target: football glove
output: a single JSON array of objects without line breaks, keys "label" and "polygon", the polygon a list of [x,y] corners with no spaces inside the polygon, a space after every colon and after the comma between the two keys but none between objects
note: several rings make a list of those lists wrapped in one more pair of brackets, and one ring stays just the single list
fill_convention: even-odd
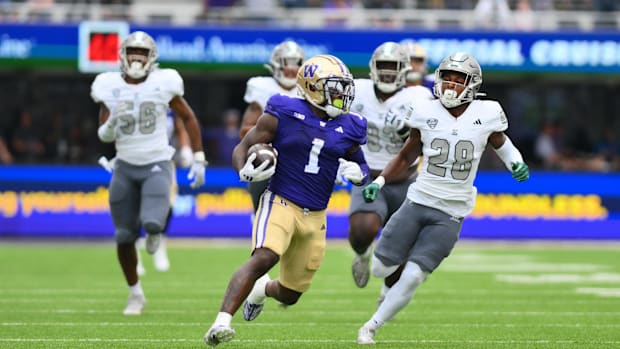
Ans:
[{"label": "football glove", "polygon": [[251,153],[248,157],[243,167],[239,172],[239,176],[241,181],[248,182],[254,182],[263,181],[269,179],[275,172],[276,165],[266,168],[269,164],[269,160],[266,160],[257,167],[254,167],[253,162],[256,157],[256,153]]},{"label": "football glove", "polygon": [[339,167],[339,171],[343,178],[353,183],[354,184],[358,184],[362,183],[365,177],[360,167],[356,162],[350,161],[340,158],[339,160],[340,164]]},{"label": "football glove", "polygon": [[109,116],[110,122],[116,123],[119,116],[126,114],[129,110],[133,109],[133,104],[132,102],[124,101],[119,101],[113,110],[112,109]]},{"label": "football glove", "polygon": [[200,151],[193,153],[192,162],[187,178],[191,181],[190,186],[193,189],[197,188],[201,186],[205,183],[205,169],[208,164],[209,163],[205,160],[205,156],[203,151]]},{"label": "football glove", "polygon": [[112,173],[114,169],[116,158],[116,157],[113,158],[109,160],[104,156],[101,156],[98,160],[98,162],[107,172]]},{"label": "football glove", "polygon": [[396,113],[389,111],[386,115],[384,121],[384,125],[385,129],[389,130],[393,130],[402,139],[408,138],[410,128],[406,126],[404,120]]},{"label": "football glove", "polygon": [[377,197],[381,189],[378,183],[373,182],[365,187],[362,192],[365,202],[370,203],[374,201]]},{"label": "football glove", "polygon": [[193,161],[193,153],[191,147],[187,146],[184,146],[179,149],[178,156],[178,160],[179,166],[183,168],[187,168],[190,167]]},{"label": "football glove", "polygon": [[347,181],[344,177],[342,173],[342,168],[341,164],[338,168],[335,181],[335,184],[340,185],[346,185]]},{"label": "football glove", "polygon": [[529,169],[528,167],[525,163],[521,162],[514,162],[511,167],[512,171],[512,177],[516,180],[520,182],[524,181],[528,179],[529,179]]}]

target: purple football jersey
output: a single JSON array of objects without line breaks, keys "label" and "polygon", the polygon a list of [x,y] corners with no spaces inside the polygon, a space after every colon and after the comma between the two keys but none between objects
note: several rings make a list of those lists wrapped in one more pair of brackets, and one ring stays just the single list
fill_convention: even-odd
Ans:
[{"label": "purple football jersey", "polygon": [[366,143],[367,120],[358,114],[352,113],[344,114],[332,119],[322,119],[313,113],[309,103],[302,99],[277,94],[270,98],[265,108],[265,112],[278,118],[278,124],[272,145],[278,150],[278,161],[275,173],[270,181],[269,190],[289,200],[302,207],[312,210],[321,210],[326,208],[332,192],[340,158],[344,158],[347,151],[354,146]]}]

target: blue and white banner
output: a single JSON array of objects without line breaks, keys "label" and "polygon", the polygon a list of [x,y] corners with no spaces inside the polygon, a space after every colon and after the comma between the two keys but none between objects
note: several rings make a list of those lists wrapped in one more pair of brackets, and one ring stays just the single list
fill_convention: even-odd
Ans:
[{"label": "blue and white banner", "polygon": [[[524,72],[603,73],[620,73],[620,34],[609,32],[494,32],[363,30],[310,30],[214,27],[187,27],[131,26],[129,31],[144,30],[151,34],[157,42],[162,64],[187,63],[210,66],[220,66],[224,69],[231,65],[261,65],[267,61],[274,46],[286,39],[295,40],[303,46],[308,56],[323,53],[336,55],[352,68],[367,68],[372,50],[385,41],[399,41],[412,38],[418,41],[428,52],[431,66],[436,66],[442,58],[452,52],[465,51],[474,55],[486,71]],[[76,70],[78,57],[90,59],[82,53],[93,47],[82,47],[93,43],[83,39],[79,47],[80,37],[84,38],[84,34],[78,35],[78,25],[52,25],[0,24],[0,60],[64,60],[74,61]],[[97,35],[97,30],[109,31],[108,24],[85,22]],[[118,34],[124,35],[126,24],[119,23]],[[88,39],[99,37],[91,34]]]}]

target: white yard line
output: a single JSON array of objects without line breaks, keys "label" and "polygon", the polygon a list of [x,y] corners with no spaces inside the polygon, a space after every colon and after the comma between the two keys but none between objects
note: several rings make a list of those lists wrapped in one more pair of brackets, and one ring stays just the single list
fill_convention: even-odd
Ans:
[{"label": "white yard line", "polygon": [[[508,339],[506,340],[461,340],[457,339],[447,340],[417,340],[381,339],[377,342],[388,344],[484,344],[578,344],[619,345],[620,341],[604,341],[594,340],[587,342],[572,340],[543,339],[531,340]],[[201,339],[187,339],[183,338],[171,339],[117,338],[0,338],[0,342],[25,342],[23,343],[36,342],[77,343],[183,343],[201,342]],[[248,339],[233,340],[242,343],[252,343],[260,344],[264,343],[285,344],[303,343],[304,344],[338,344],[355,343],[355,339],[258,339],[254,340]]]}]

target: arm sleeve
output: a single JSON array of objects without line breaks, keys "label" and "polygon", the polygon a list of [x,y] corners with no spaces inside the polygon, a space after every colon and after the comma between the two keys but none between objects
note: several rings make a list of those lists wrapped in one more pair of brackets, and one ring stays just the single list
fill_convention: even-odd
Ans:
[{"label": "arm sleeve", "polygon": [[505,134],[505,140],[503,145],[499,149],[494,149],[499,158],[502,160],[509,171],[512,171],[512,164],[519,162],[524,162],[523,158],[520,152],[513,144],[510,138]]}]

